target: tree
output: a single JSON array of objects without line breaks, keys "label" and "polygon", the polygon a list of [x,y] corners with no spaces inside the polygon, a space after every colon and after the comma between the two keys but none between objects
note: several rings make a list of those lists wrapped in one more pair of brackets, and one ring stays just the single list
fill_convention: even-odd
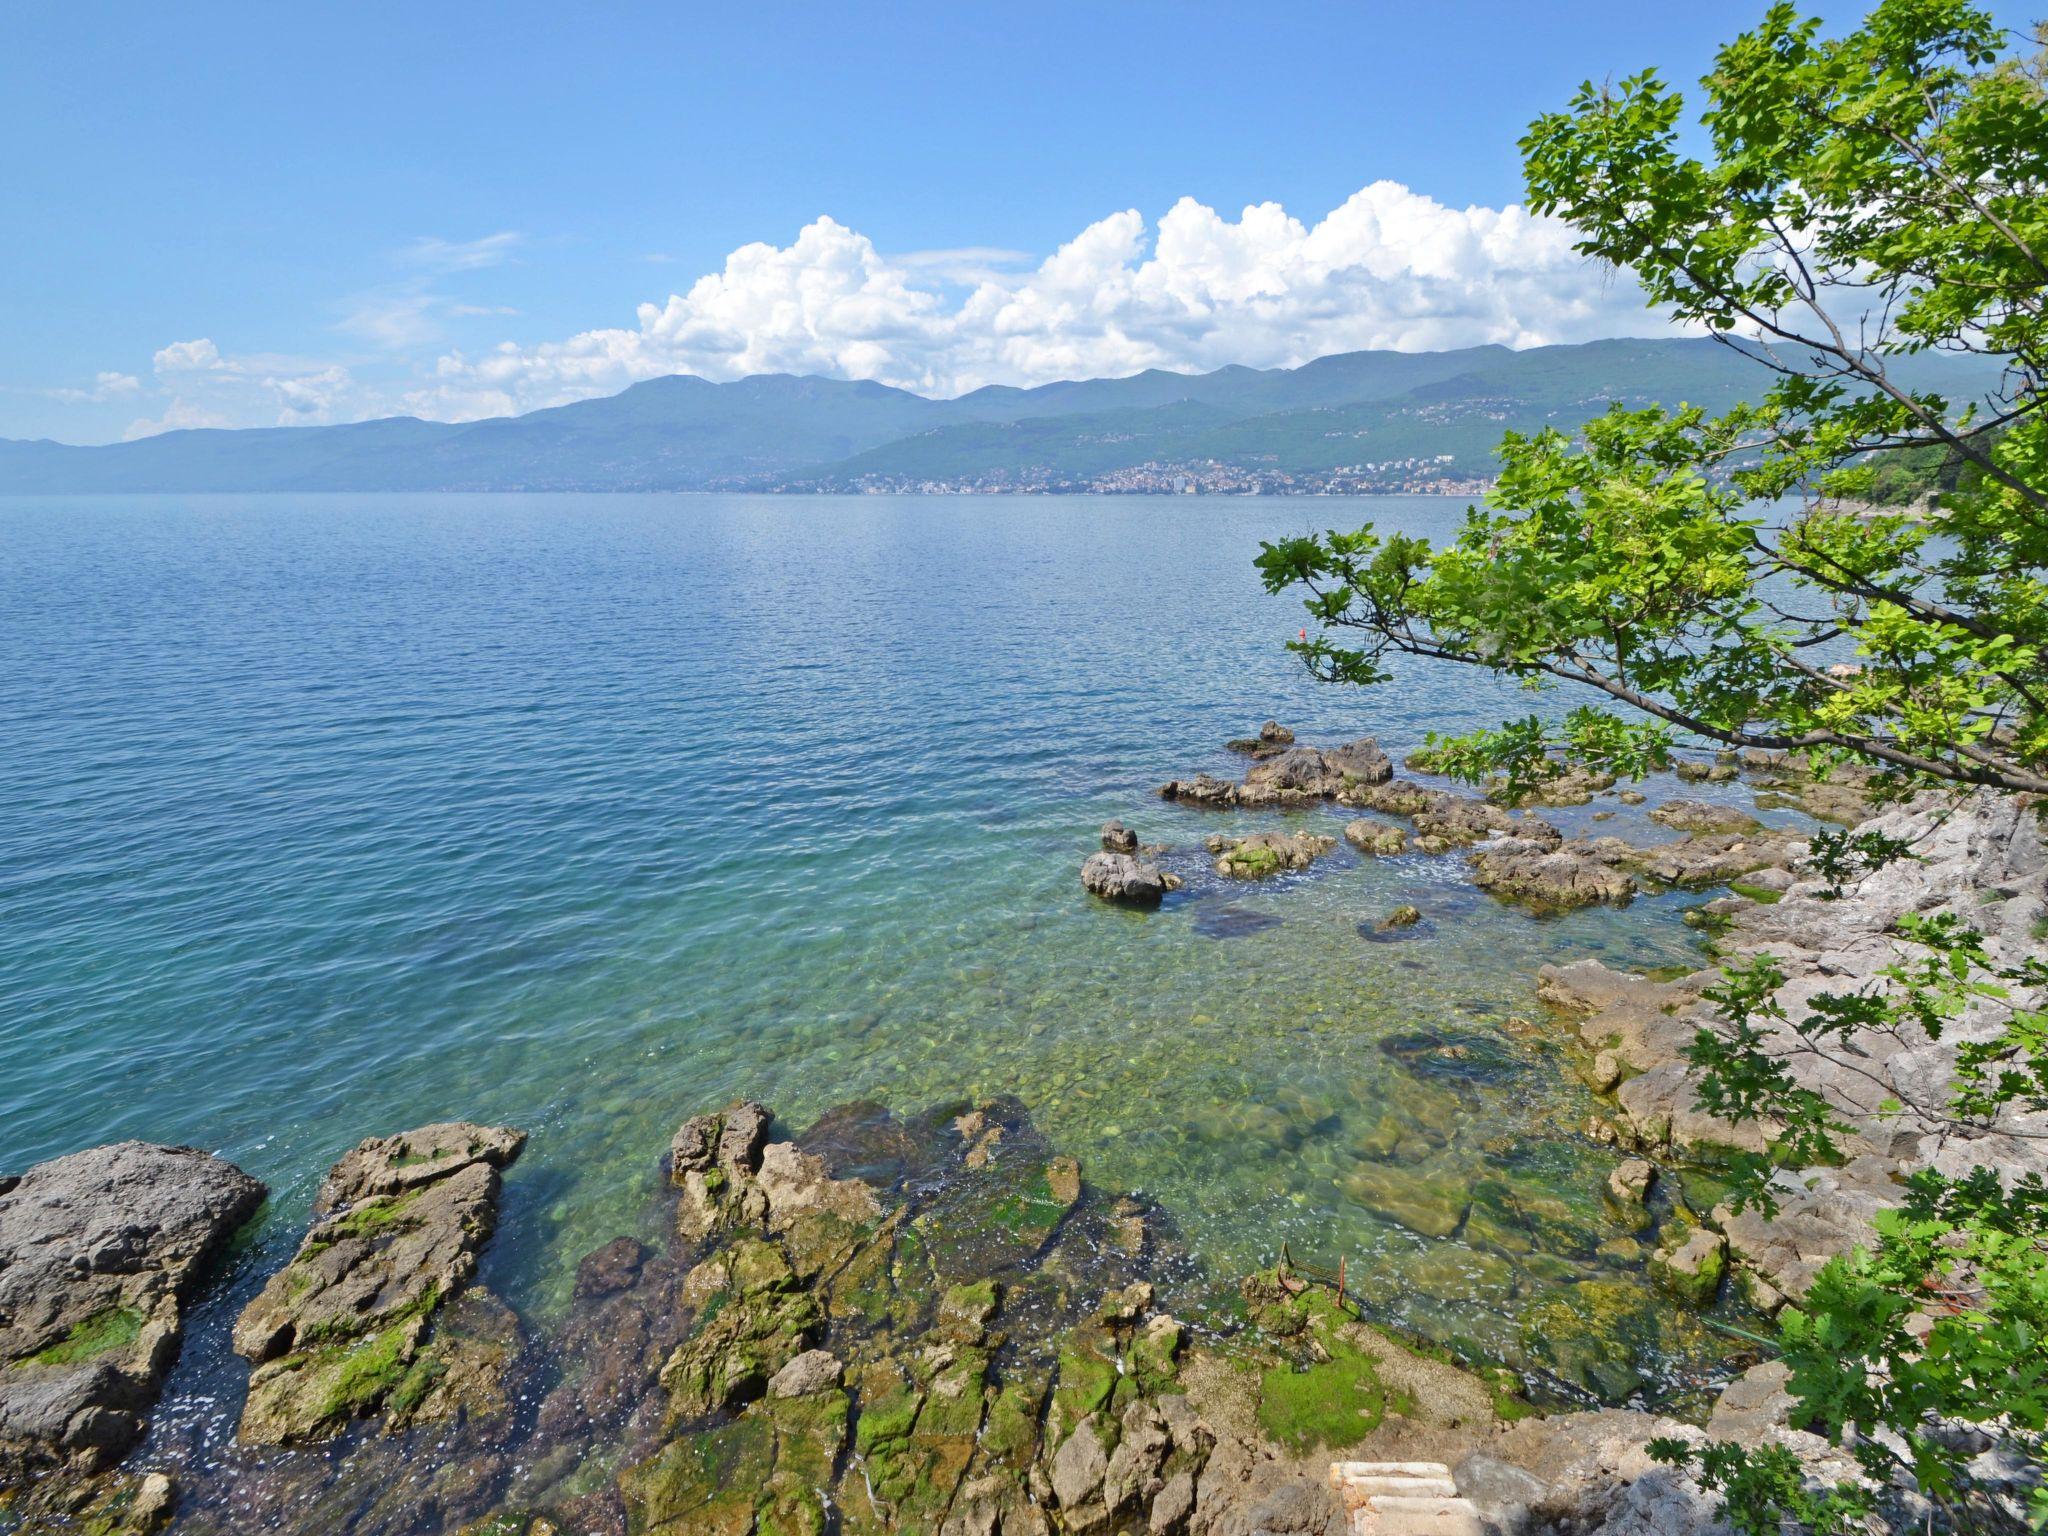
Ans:
[{"label": "tree", "polygon": [[[1704,85],[1704,158],[1681,148],[1682,99],[1650,72],[1581,92],[1522,139],[1531,207],[1574,224],[1582,253],[1633,272],[1653,305],[1747,353],[1759,366],[1758,400],[1713,419],[1694,407],[1612,408],[1579,432],[1507,436],[1497,488],[1446,547],[1368,527],[1268,544],[1257,562],[1269,591],[1300,590],[1317,629],[1292,646],[1318,677],[1372,686],[1396,653],[1473,665],[1590,699],[1554,723],[1538,716],[1430,744],[1438,767],[1464,778],[1503,774],[1511,791],[1577,758],[1640,777],[1684,742],[1802,753],[1817,773],[1860,764],[1884,798],[1932,788],[2048,794],[2048,310],[2048,73],[1967,0],[1882,0],[1860,28],[1835,40],[1782,4],[1721,51]],[[1910,1480],[1957,1524],[1968,1524],[1973,1490],[1946,1420],[1990,1425],[2039,1460],[2048,1402],[2048,1190],[1982,1169],[1959,1179],[1921,1173],[1870,1251],[1831,1264],[1781,1329],[1795,1395],[1818,1428],[1853,1443],[1871,1485]],[[1769,1126],[1774,1150],[1743,1167],[1740,1200],[1769,1206],[1771,1170],[1837,1157],[1847,1126],[1791,1070],[1801,1052],[1841,1052],[1860,1029],[1949,1031],[1967,1007],[2002,1021],[1961,1052],[1955,1098],[1924,1110],[1964,1137],[2018,1110],[2048,1110],[2048,966],[1994,957],[1966,923],[1904,924],[1900,960],[1881,991],[1819,997],[1795,1014],[1776,1001],[1784,979],[1767,960],[1728,968],[1692,1054],[1703,1103],[1720,1115]],[[1663,1453],[1693,1462],[1745,1531],[1846,1529],[1870,1508],[1872,1485],[1811,1490],[1784,1453],[1721,1444],[1696,1458],[1672,1444]],[[1931,453],[1962,466],[1935,522],[1843,511],[1898,456]],[[1973,354],[2003,363],[2001,386],[1972,401],[1900,386],[1895,359],[1927,350]],[[1869,831],[1817,836],[1814,862],[1832,880],[1909,850]]]},{"label": "tree", "polygon": [[[1903,786],[1936,780],[2048,793],[2048,421],[2042,414],[2048,335],[2048,105],[2038,73],[1999,58],[2001,33],[1963,0],[1885,0],[1858,33],[1828,42],[1784,5],[1723,51],[1706,82],[1711,163],[1680,153],[1681,98],[1646,71],[1613,88],[1585,86],[1567,112],[1540,118],[1523,141],[1531,205],[1575,224],[1581,252],[1633,271],[1652,303],[1750,353],[1772,383],[1759,402],[1711,419],[1695,408],[1612,409],[1573,440],[1555,430],[1504,439],[1498,488],[1447,548],[1370,528],[1269,544],[1258,562],[1270,589],[1303,588],[1322,631],[1294,647],[1322,677],[1370,685],[1391,652],[1454,660],[1594,690],[1609,707],[1575,713],[1563,728],[1487,733],[1445,744],[1453,761],[1527,772],[1558,747],[1630,768],[1663,761],[1678,730],[1706,741],[1872,763]],[[1942,447],[1979,473],[1974,490],[1953,496],[1939,527],[1846,514],[1818,492],[1851,497],[1868,480],[1875,451]],[[1982,354],[2004,361],[2005,385],[1983,401],[1956,402],[1896,385],[1888,361],[1927,350]],[[1807,503],[1789,520],[1749,509],[1803,488]],[[1824,655],[1857,658],[1853,677],[1822,663]]]}]

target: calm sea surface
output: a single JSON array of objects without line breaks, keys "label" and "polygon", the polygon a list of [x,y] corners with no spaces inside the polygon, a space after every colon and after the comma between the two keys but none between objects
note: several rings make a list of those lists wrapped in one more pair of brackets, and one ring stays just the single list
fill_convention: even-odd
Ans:
[{"label": "calm sea surface", "polygon": [[[1219,1275],[1293,1251],[1353,1263],[1389,1318],[1515,1359],[1533,1307],[1588,1278],[1642,1286],[1593,1194],[1616,1156],[1576,1134],[1592,1104],[1556,1054],[1511,1038],[1502,1021],[1533,1012],[1536,966],[1591,955],[1642,968],[1697,955],[1677,897],[1539,922],[1474,893],[1458,856],[1364,863],[1343,846],[1304,877],[1225,890],[1197,849],[1223,820],[1158,802],[1152,787],[1192,770],[1242,771],[1221,743],[1276,715],[1312,742],[1376,733],[1391,751],[1530,707],[1530,697],[1461,671],[1418,669],[1369,696],[1313,684],[1281,648],[1301,622],[1295,601],[1264,596],[1251,564],[1261,539],[1367,520],[1444,535],[1463,504],[1440,500],[390,496],[0,500],[0,1169],[130,1135],[215,1148],[273,1186],[255,1271],[295,1242],[320,1171],[358,1138],[450,1116],[522,1125],[533,1137],[509,1184],[495,1279],[536,1316],[558,1306],[575,1257],[640,1220],[674,1124],[740,1094],[768,1101],[793,1126],[854,1095],[902,1106],[1013,1092],[1098,1185],[1157,1196]],[[1513,1264],[1387,1217],[1478,1178],[1569,1205],[1560,1251]],[[1109,816],[1177,849],[1191,886],[1153,915],[1106,909],[1081,893],[1075,871]],[[1359,926],[1408,901],[1428,919],[1406,942],[1369,942]],[[1339,830],[1338,811],[1236,818]],[[1715,1353],[1693,1336],[1662,1340],[1675,1359]],[[1607,829],[1668,837],[1624,809]]]}]

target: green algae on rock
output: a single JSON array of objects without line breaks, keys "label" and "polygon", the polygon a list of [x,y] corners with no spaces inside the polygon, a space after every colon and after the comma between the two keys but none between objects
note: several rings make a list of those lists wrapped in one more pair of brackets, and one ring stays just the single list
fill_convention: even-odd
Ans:
[{"label": "green algae on rock", "polygon": [[1336,839],[1327,835],[1310,833],[1259,833],[1236,837],[1217,835],[1207,839],[1207,850],[1213,855],[1215,872],[1228,878],[1261,879],[1286,871],[1304,869],[1335,846]]},{"label": "green algae on rock", "polygon": [[331,1169],[314,1202],[315,1221],[293,1259],[272,1278],[235,1323],[234,1348],[255,1364],[239,1433],[249,1443],[272,1444],[329,1438],[357,1419],[380,1414],[389,1428],[470,1412],[503,1413],[509,1404],[500,1380],[520,1348],[518,1320],[501,1302],[470,1287],[479,1251],[494,1227],[502,1167],[518,1157],[524,1133],[463,1123],[442,1123],[361,1143]]}]

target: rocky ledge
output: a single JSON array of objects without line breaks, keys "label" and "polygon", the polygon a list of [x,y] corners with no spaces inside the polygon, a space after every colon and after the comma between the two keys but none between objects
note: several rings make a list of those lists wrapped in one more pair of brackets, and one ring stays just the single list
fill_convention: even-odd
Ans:
[{"label": "rocky ledge", "polygon": [[[1351,1523],[1329,1476],[1333,1457],[1409,1458],[1426,1449],[1458,1458],[1457,1488],[1501,1532],[1519,1528],[1523,1506],[1544,1499],[1580,1530],[1599,1530],[1623,1447],[1619,1426],[1601,1440],[1569,1439],[1571,1418],[1516,1425],[1513,1455],[1557,1464],[1559,1483],[1505,1460],[1499,1385],[1411,1351],[1284,1266],[1244,1280],[1234,1333],[1202,1336],[1167,1307],[1168,1294],[1197,1280],[1167,1216],[1139,1198],[1090,1189],[1075,1162],[1051,1152],[1015,1102],[998,1099],[900,1119],[873,1105],[842,1106],[793,1139],[777,1139],[767,1108],[747,1101],[686,1121],[671,1145],[671,1246],[661,1257],[624,1238],[585,1259],[559,1373],[497,1499],[464,1529],[472,1536],[620,1533],[643,1536],[917,1532],[940,1536],[1093,1536],[1110,1532],[1238,1536],[1344,1536]],[[1619,1416],[1639,1437],[1684,1427],[1638,1414]]]},{"label": "rocky ledge", "polygon": [[508,1405],[501,1378],[519,1348],[518,1324],[504,1304],[471,1283],[479,1251],[494,1229],[502,1169],[516,1158],[526,1138],[519,1131],[455,1122],[364,1141],[333,1165],[315,1197],[313,1223],[292,1260],[272,1277],[234,1325],[235,1351],[255,1363],[239,1432],[246,1443],[269,1444],[327,1439],[362,1417],[377,1416],[390,1428],[466,1414],[502,1414]]},{"label": "rocky ledge", "polygon": [[[1882,971],[1910,954],[1894,933],[1902,914],[1951,911],[1985,932],[1989,951],[2012,958],[2038,951],[2037,933],[2048,919],[2048,856],[2034,810],[2014,801],[1982,795],[1959,805],[1932,803],[1890,812],[1870,823],[1870,830],[1911,843],[1916,857],[1886,866],[1832,896],[1817,879],[1791,878],[1757,891],[1762,898],[1716,901],[1725,956],[1771,954],[1788,977],[1779,997],[1796,1020],[1816,994],[1879,986]],[[1789,1026],[1777,1024],[1795,1080],[1823,1095],[1854,1131],[1845,1166],[1789,1171],[1779,1177],[1779,1215],[1713,1213],[1754,1302],[1769,1310],[1803,1294],[1826,1260],[1872,1238],[1874,1213],[1896,1201],[1899,1177],[1921,1165],[1958,1173],[1972,1165],[2048,1173],[2048,1116],[2014,1114],[1970,1137],[1940,1134],[1929,1111],[1946,1100],[1960,1044],[1980,1035],[1988,1020],[1974,1012],[1939,1042],[1872,1031],[1854,1036],[1839,1060],[1795,1049]],[[1591,960],[1542,969],[1538,990],[1548,1003],[1576,1020],[1590,1082],[1611,1099],[1595,1133],[1659,1155],[1714,1160],[1726,1149],[1761,1151],[1766,1128],[1721,1122],[1698,1104],[1686,1051],[1713,1008],[1701,995],[1719,976],[1712,970],[1665,982],[1619,973]]]},{"label": "rocky ledge", "polygon": [[64,1156],[0,1181],[0,1495],[36,1480],[94,1473],[118,1461],[138,1438],[181,1340],[181,1303],[208,1264],[262,1205],[265,1187],[232,1165],[199,1150],[129,1141]]},{"label": "rocky ledge", "polygon": [[[1613,837],[1567,839],[1541,823],[1482,844],[1470,857],[1475,883],[1496,895],[1544,910],[1563,910],[1595,903],[1625,904],[1637,894],[1644,878],[1658,885],[1692,889],[1747,880],[1773,895],[1790,885],[1794,865],[1807,853],[1808,841],[1795,830],[1759,827],[1746,816],[1747,830],[1698,831],[1669,843],[1641,847]],[[1720,807],[1699,807],[1697,811],[1679,811],[1683,819],[1726,825]],[[1697,802],[1675,802],[1679,807],[1696,806]]]}]

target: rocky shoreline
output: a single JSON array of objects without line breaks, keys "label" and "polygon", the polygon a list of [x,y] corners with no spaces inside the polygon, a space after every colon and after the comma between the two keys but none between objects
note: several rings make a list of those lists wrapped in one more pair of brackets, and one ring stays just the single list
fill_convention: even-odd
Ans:
[{"label": "rocky shoreline", "polygon": [[[300,1248],[241,1312],[233,1347],[256,1364],[227,1466],[119,1465],[117,1455],[87,1455],[14,1413],[48,1362],[16,1358],[0,1374],[13,1518],[23,1532],[437,1531],[465,1536],[927,1531],[969,1536],[1127,1531],[1343,1536],[1351,1515],[1329,1476],[1333,1458],[1454,1462],[1457,1500],[1494,1528],[1600,1528],[1665,1489],[1632,1448],[1651,1432],[1699,1433],[1640,1413],[1536,1417],[1507,1379],[1459,1366],[1370,1326],[1340,1294],[1286,1267],[1246,1277],[1227,1316],[1185,1321],[1172,1308],[1198,1281],[1167,1211],[1089,1186],[1077,1164],[1045,1145],[1019,1104],[999,1100],[900,1119],[872,1104],[850,1104],[783,1138],[766,1106],[744,1102],[683,1122],[667,1157],[660,1246],[621,1236],[583,1258],[568,1319],[542,1338],[473,1279],[519,1132],[455,1122],[361,1143],[330,1170]],[[115,1223],[235,1181],[219,1160],[171,1153],[175,1172],[94,1208]],[[66,1261],[37,1272],[38,1303],[81,1306],[97,1282]],[[71,1208],[53,1163],[22,1178],[41,1211]],[[191,1247],[166,1234],[146,1256],[156,1269]],[[23,1208],[0,1203],[0,1232],[18,1233]]]},{"label": "rocky shoreline", "polygon": [[[1226,1308],[1178,1239],[1171,1214],[1135,1194],[1095,1188],[1010,1099],[897,1115],[872,1103],[843,1105],[794,1135],[752,1101],[682,1119],[665,1159],[656,1244],[623,1235],[583,1257],[566,1318],[536,1329],[476,1278],[523,1133],[452,1121],[361,1142],[328,1172],[297,1250],[241,1311],[231,1345],[250,1365],[235,1441],[210,1462],[139,1442],[181,1340],[183,1311],[262,1204],[263,1186],[205,1152],[125,1142],[0,1178],[0,1529],[93,1536],[335,1530],[414,1536],[636,1536],[911,1531],[963,1536],[1122,1532],[1329,1536],[1370,1527],[1375,1466],[1442,1467],[1401,1485],[1438,1487],[1461,1531],[1674,1532],[1710,1529],[1712,1501],[1642,1449],[1656,1435],[1785,1444],[1816,1479],[1854,1476],[1850,1455],[1791,1424],[1782,1368],[1760,1364],[1728,1385],[1703,1427],[1632,1409],[1541,1413],[1512,1373],[1417,1346],[1369,1324],[1341,1282],[1289,1264],[1244,1277]],[[1734,887],[1703,906],[1719,953],[1779,955],[1793,1000],[1878,977],[1903,912],[1964,911],[2001,954],[2025,953],[2048,929],[2048,857],[2032,810],[1989,798],[1886,812],[1876,829],[1914,842],[1918,857],[1867,876],[1833,901],[1801,869],[1804,839],[1725,804],[1675,797],[1646,814],[1680,836],[1653,847],[1561,831],[1527,805],[1585,806],[1614,786],[1563,774],[1514,807],[1401,779],[1371,739],[1320,750],[1273,724],[1234,747],[1253,759],[1241,784],[1198,775],[1161,793],[1204,808],[1360,809],[1343,838],[1369,859],[1457,852],[1481,889],[1537,911],[1627,900],[1643,887]],[[1848,1164],[1785,1175],[1778,1216],[1692,1210],[1657,1189],[1758,1136],[1714,1120],[1693,1100],[1685,1059],[1713,972],[1654,980],[1583,961],[1544,968],[1538,987],[1562,1037],[1602,1107],[1584,1133],[1629,1150],[1600,1193],[1617,1223],[1643,1235],[1646,1273],[1683,1309],[1734,1285],[1764,1313],[1798,1300],[1825,1259],[1870,1236],[1870,1219],[1912,1166],[2043,1168],[2042,1126],[2004,1125],[1973,1147],[1937,1137],[1923,1114],[1944,1093],[1956,1046],[1869,1040],[1862,1071],[1796,1064],[1858,1127]],[[1292,831],[1217,835],[1206,849],[1216,881],[1312,874],[1336,838]],[[1130,829],[1111,823],[1083,883],[1106,899],[1154,906],[1183,883]],[[1808,786],[1782,763],[1695,764],[1688,779],[1750,784],[1839,821],[1858,814],[1855,785]],[[1380,921],[1382,936],[1424,921],[1409,905]],[[1555,1349],[1584,1323],[1560,1302]],[[1598,1347],[1558,1368],[1599,1373]],[[1499,1220],[1476,1195],[1462,1225]],[[1399,1211],[1427,1239],[1433,1213]]]}]

